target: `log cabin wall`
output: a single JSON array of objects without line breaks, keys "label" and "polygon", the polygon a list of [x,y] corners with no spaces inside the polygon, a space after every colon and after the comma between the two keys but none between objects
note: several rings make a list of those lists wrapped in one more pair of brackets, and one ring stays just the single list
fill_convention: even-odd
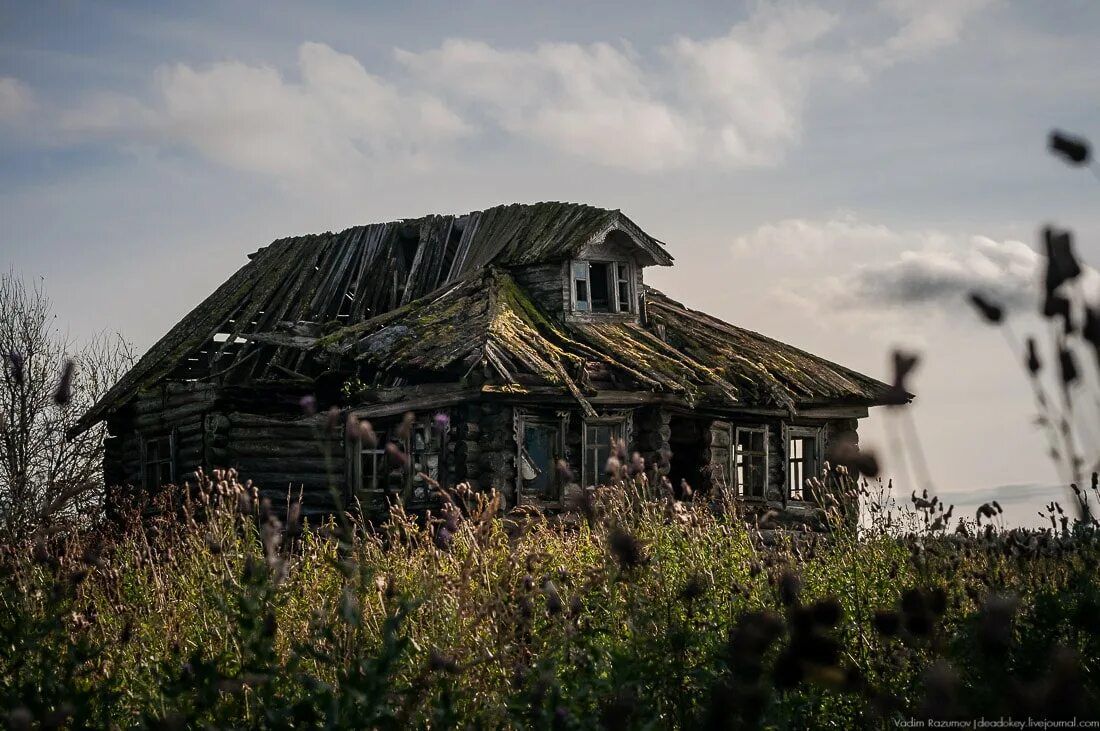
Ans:
[{"label": "log cabin wall", "polygon": [[569,275],[567,270],[568,262],[551,262],[542,264],[516,267],[509,270],[514,280],[535,303],[546,311],[552,317],[559,318],[564,312],[570,297],[568,291],[570,284]]},{"label": "log cabin wall", "polygon": [[148,444],[155,440],[163,444],[171,451],[171,481],[180,484],[196,481],[196,470],[206,465],[205,419],[208,413],[216,406],[216,388],[210,384],[167,383],[156,388],[144,390],[124,408],[111,415],[108,420],[108,437],[105,443],[105,481],[115,494],[121,488],[143,490],[154,481],[152,477],[147,481],[145,455]]},{"label": "log cabin wall", "polygon": [[325,514],[340,510],[345,499],[347,467],[342,424],[330,432],[326,423],[329,417],[325,414],[289,418],[234,411],[216,421],[226,432],[224,452],[227,460],[223,466],[236,468],[240,482],[250,480],[259,487],[261,496],[268,498],[276,509],[283,508],[301,492],[303,499],[303,514]]},{"label": "log cabin wall", "polygon": [[516,505],[516,490],[515,486],[517,445],[514,422],[515,411],[512,406],[498,403],[486,402],[479,405],[478,439],[477,486],[484,491],[495,489],[502,495],[506,509]]}]

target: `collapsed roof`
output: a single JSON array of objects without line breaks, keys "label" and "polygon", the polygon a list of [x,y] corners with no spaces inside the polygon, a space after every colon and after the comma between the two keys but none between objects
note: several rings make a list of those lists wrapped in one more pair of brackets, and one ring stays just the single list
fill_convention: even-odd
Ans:
[{"label": "collapsed roof", "polygon": [[461,216],[436,215],[352,228],[345,231],[280,239],[250,256],[250,261],[160,339],[76,424],[70,433],[80,433],[130,401],[138,392],[163,380],[213,380],[237,383],[267,380],[309,381],[324,368],[325,354],[349,355],[388,373],[449,373],[483,364],[503,385],[522,377],[539,380],[575,397],[587,410],[587,369],[598,363],[642,390],[677,393],[694,402],[703,396],[730,405],[768,405],[792,409],[804,404],[841,400],[870,404],[889,399],[887,385],[792,347],[688,309],[650,288],[645,289],[646,322],[555,322],[539,309],[508,276],[506,268],[569,259],[615,230],[625,233],[640,264],[670,265],[673,260],[660,242],[644,232],[620,212],[577,203],[508,204]]},{"label": "collapsed roof", "polygon": [[[168,332],[76,424],[70,433],[82,432],[128,402],[136,393],[164,379],[233,381],[308,378],[313,367],[294,334],[316,335],[316,329],[357,322],[388,312],[486,265],[516,266],[569,258],[616,229],[628,235],[642,264],[670,265],[673,259],[661,244],[619,211],[572,203],[507,204],[463,215],[435,215],[351,228],[339,233],[315,234],[277,240],[251,255],[247,263]],[[256,333],[272,333],[281,328],[280,336],[257,338]]]}]

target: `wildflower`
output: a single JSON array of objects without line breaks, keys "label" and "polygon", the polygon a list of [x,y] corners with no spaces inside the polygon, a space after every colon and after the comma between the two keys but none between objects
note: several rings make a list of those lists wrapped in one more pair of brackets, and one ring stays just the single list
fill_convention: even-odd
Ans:
[{"label": "wildflower", "polygon": [[1067,134],[1058,130],[1053,130],[1049,137],[1049,147],[1050,151],[1061,157],[1069,164],[1079,166],[1087,164],[1090,159],[1090,150],[1089,143],[1085,139]]},{"label": "wildflower", "polygon": [[[1029,372],[1032,376],[1036,375],[1041,369],[1041,362],[1038,356],[1037,347],[1034,337],[1029,337],[1027,341],[1027,348],[1028,352],[1027,356],[1026,365]],[[1097,345],[1100,345],[1100,319],[1097,319],[1095,323],[1097,335],[1098,335]],[[1086,318],[1086,333],[1089,327],[1088,323],[1090,321]],[[1100,353],[1100,347],[1098,347],[1098,353]],[[1090,314],[1093,311],[1089,310]]]},{"label": "wildflower", "polygon": [[444,654],[438,648],[432,647],[429,652],[429,669],[433,672],[442,672],[448,674],[452,674],[458,672],[458,664],[455,659]]},{"label": "wildflower", "polygon": [[411,435],[412,427],[415,421],[415,414],[410,411],[403,415],[402,421],[395,431],[396,436],[402,441],[408,441]]},{"label": "wildflower", "polygon": [[684,585],[679,592],[679,598],[684,601],[691,602],[703,596],[707,588],[704,578],[699,573],[692,573],[688,578]]},{"label": "wildflower", "polygon": [[1047,266],[1045,283],[1047,294],[1051,293],[1066,281],[1073,279],[1080,275],[1082,270],[1072,250],[1072,233],[1065,230],[1058,230],[1048,226],[1043,233],[1047,258]]},{"label": "wildflower", "polygon": [[873,618],[872,623],[875,629],[881,634],[888,637],[898,634],[900,627],[900,620],[899,616],[896,612],[886,611],[876,611]]},{"label": "wildflower", "polygon": [[386,444],[385,453],[389,462],[394,468],[405,469],[409,463],[409,459],[407,455],[396,443],[391,441]]},{"label": "wildflower", "polygon": [[978,292],[972,292],[969,296],[970,301],[989,324],[998,324],[1003,320],[1004,311],[1002,306],[990,300]]},{"label": "wildflower", "polygon": [[908,377],[919,362],[919,356],[898,350],[894,350],[893,358],[894,375],[890,397],[892,403],[899,405],[908,402],[908,391],[906,383]]},{"label": "wildflower", "polygon": [[551,580],[547,580],[544,585],[544,592],[546,596],[547,610],[550,615],[556,615],[561,613],[563,607],[563,603],[555,585]]},{"label": "wildflower", "polygon": [[621,528],[614,528],[609,535],[609,547],[613,556],[623,568],[631,568],[641,565],[646,561],[641,542]]},{"label": "wildflower", "polygon": [[791,606],[797,603],[801,587],[801,580],[797,575],[789,571],[785,571],[779,577],[778,584],[780,599],[781,603],[785,606]]},{"label": "wildflower", "polygon": [[555,469],[559,482],[563,484],[569,484],[575,481],[573,472],[570,467],[567,461],[563,459],[557,459],[555,463]]},{"label": "wildflower", "polygon": [[70,402],[72,395],[72,382],[75,366],[75,361],[71,359],[66,359],[63,365],[61,375],[53,396],[55,403],[60,406],[65,406]]},{"label": "wildflower", "polygon": [[1061,379],[1064,385],[1068,386],[1078,379],[1079,373],[1073,353],[1069,348],[1062,346],[1059,352],[1059,362]]},{"label": "wildflower", "polygon": [[838,601],[833,598],[818,600],[810,608],[813,619],[818,624],[825,627],[834,627],[839,623],[843,615],[843,610]]}]

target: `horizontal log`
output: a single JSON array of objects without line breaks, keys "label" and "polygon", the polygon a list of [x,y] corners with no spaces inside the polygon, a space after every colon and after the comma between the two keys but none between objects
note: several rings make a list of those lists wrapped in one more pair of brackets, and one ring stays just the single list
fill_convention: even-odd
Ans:
[{"label": "horizontal log", "polygon": [[279,418],[243,412],[235,411],[227,415],[232,428],[253,427],[296,427],[311,431],[317,428],[324,428],[328,418],[326,414],[320,414],[310,417],[286,418]]},{"label": "horizontal log", "polygon": [[282,427],[277,426],[261,427],[234,427],[229,434],[229,443],[235,443],[239,441],[251,442],[262,441],[296,441],[322,443],[329,442],[337,445],[344,434],[342,428],[335,434],[328,438],[309,429],[299,426],[290,425]]},{"label": "horizontal log", "polygon": [[324,475],[331,471],[339,470],[342,475],[344,463],[343,459],[327,461],[321,458],[268,458],[230,453],[230,463],[240,470],[251,470],[270,473],[276,473],[283,471],[294,473],[313,473]]},{"label": "horizontal log", "polygon": [[310,457],[323,457],[325,448],[329,448],[333,454],[338,453],[343,456],[344,450],[339,444],[318,440],[267,439],[255,440],[238,438],[227,442],[229,449],[236,454],[263,457],[280,457],[287,458]]}]

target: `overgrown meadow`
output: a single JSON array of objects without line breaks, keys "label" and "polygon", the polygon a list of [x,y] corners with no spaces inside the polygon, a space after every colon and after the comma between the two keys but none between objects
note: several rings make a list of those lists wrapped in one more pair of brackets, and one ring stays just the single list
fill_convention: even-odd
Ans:
[{"label": "overgrown meadow", "polygon": [[[893,727],[895,720],[1013,715],[1055,719],[1087,716],[1100,706],[1100,591],[1097,586],[1100,544],[1095,522],[1052,513],[1054,527],[1041,532],[1000,529],[996,507],[951,534],[936,526],[944,506],[915,494],[904,511],[876,510],[858,538],[847,517],[833,509],[834,535],[773,531],[748,522],[724,501],[637,500],[646,477],[638,474],[589,494],[574,517],[556,520],[537,514],[501,521],[493,499],[455,489],[426,525],[396,511],[380,533],[366,530],[349,516],[314,526],[300,520],[293,502],[283,523],[254,490],[219,472],[152,516],[135,514],[111,529],[40,538],[4,547],[0,583],[0,701],[7,727],[302,728],[590,728]],[[859,487],[836,468],[827,490],[840,505],[845,491],[861,491],[873,503],[880,491]]]}]

